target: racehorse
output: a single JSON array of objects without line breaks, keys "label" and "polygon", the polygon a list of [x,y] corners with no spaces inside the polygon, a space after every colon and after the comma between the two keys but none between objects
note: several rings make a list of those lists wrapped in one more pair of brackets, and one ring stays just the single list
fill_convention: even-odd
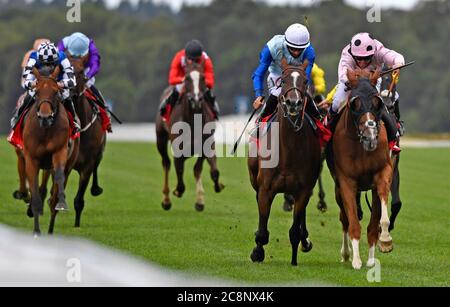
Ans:
[{"label": "racehorse", "polygon": [[[312,243],[309,239],[306,224],[306,208],[319,175],[321,166],[321,150],[319,140],[313,128],[304,117],[310,116],[305,113],[306,103],[313,103],[311,98],[307,93],[307,78],[305,70],[308,65],[307,61],[301,66],[288,66],[286,59],[282,59],[281,93],[278,100],[276,119],[271,128],[280,127],[273,137],[271,132],[260,136],[259,143],[266,143],[270,150],[270,157],[263,157],[259,148],[257,157],[249,155],[248,166],[251,183],[256,192],[259,214],[259,225],[255,237],[256,246],[250,256],[253,262],[262,262],[265,257],[264,245],[268,244],[269,240],[268,221],[273,200],[277,193],[288,193],[295,198],[293,223],[289,233],[292,250],[291,265],[297,265],[297,256],[299,243],[302,242],[302,252],[309,252],[312,248]],[[265,161],[272,159],[275,155],[279,157],[277,165],[270,167],[262,167]],[[251,143],[251,151],[259,144]],[[272,145],[277,142],[277,138],[280,146]]]},{"label": "racehorse", "polygon": [[348,261],[350,257],[349,238],[351,242],[353,251],[352,267],[359,270],[362,265],[359,252],[359,242],[361,234],[361,227],[358,220],[356,199],[358,191],[372,190],[373,207],[370,222],[367,229],[369,248],[368,266],[375,266],[375,246],[378,241],[381,252],[389,252],[393,249],[392,238],[389,233],[389,219],[387,211],[387,203],[392,179],[393,165],[390,155],[385,127],[381,123],[381,113],[384,107],[383,102],[376,88],[377,81],[380,76],[380,71],[370,72],[362,70],[348,70],[347,74],[351,91],[350,98],[338,120],[333,137],[327,148],[327,163],[335,183],[336,200],[340,208],[340,219],[343,226],[343,242],[341,253],[343,261]]},{"label": "racehorse", "polygon": [[[219,172],[216,159],[214,138],[215,122],[214,115],[204,99],[203,95],[206,90],[206,85],[204,76],[203,65],[196,63],[186,64],[186,75],[183,89],[178,102],[174,107],[167,122],[163,120],[162,116],[158,112],[156,120],[157,147],[162,159],[162,163],[164,171],[164,178],[163,199],[162,206],[164,210],[169,210],[171,206],[169,183],[169,173],[171,162],[168,153],[168,144],[170,140],[174,154],[174,161],[178,181],[176,189],[172,192],[175,196],[181,198],[185,191],[185,185],[183,180],[184,166],[185,160],[196,154],[199,155],[194,167],[194,174],[196,181],[196,193],[197,197],[195,207],[197,211],[203,211],[205,206],[204,195],[205,194],[202,182],[201,175],[204,160],[207,160],[211,168],[210,174],[214,184],[215,193],[221,192],[225,187],[219,180]],[[161,100],[165,98],[174,88],[169,87],[163,93]],[[204,145],[210,145],[209,151]],[[197,135],[198,130],[200,130],[201,135]],[[210,128],[206,129],[205,125]]]},{"label": "racehorse", "polygon": [[78,154],[79,140],[70,141],[70,119],[65,109],[62,105],[58,84],[56,80],[60,72],[59,66],[48,76],[44,76],[34,67],[33,72],[37,80],[36,91],[36,101],[28,113],[24,126],[23,133],[24,144],[23,153],[25,161],[25,170],[31,193],[31,214],[34,218],[34,235],[40,235],[39,217],[43,212],[43,205],[38,184],[39,169],[52,170],[53,179],[52,197],[50,201],[51,215],[49,234],[53,233],[57,211],[67,210],[67,205],[65,197],[65,188],[70,172],[74,165]]},{"label": "racehorse", "polygon": [[74,168],[80,175],[78,189],[74,202],[74,206],[76,212],[75,227],[80,227],[81,215],[85,205],[84,196],[91,177],[93,174],[93,181],[91,189],[91,195],[98,196],[102,194],[103,190],[99,185],[97,171],[102,159],[104,150],[106,145],[106,133],[102,127],[102,123],[99,115],[99,111],[94,101],[89,101],[85,93],[85,87],[86,81],[84,74],[85,65],[89,58],[89,54],[81,58],[68,57],[74,69],[75,74],[77,81],[77,85],[74,91],[73,99],[76,112],[80,120],[82,129],[80,139],[80,147],[78,157]]}]

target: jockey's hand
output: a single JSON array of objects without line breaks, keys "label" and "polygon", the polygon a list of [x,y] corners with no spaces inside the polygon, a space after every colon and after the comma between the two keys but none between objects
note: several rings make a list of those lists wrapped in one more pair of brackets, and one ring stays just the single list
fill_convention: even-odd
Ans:
[{"label": "jockey's hand", "polygon": [[259,109],[263,104],[264,106],[264,97],[262,96],[258,96],[260,97],[257,97],[253,103],[254,110],[255,109]]},{"label": "jockey's hand", "polygon": [[396,82],[397,84],[398,80],[400,73],[400,69],[397,69],[392,72],[392,77],[394,81],[395,84]]},{"label": "jockey's hand", "polygon": [[35,89],[37,85],[37,81],[32,81],[29,86],[30,89]]},{"label": "jockey's hand", "polygon": [[61,81],[57,83],[58,86],[60,90],[63,90],[65,87],[63,82]]},{"label": "jockey's hand", "polygon": [[326,99],[322,100],[319,104],[317,104],[318,109],[321,110],[328,110],[330,106],[329,101]]}]

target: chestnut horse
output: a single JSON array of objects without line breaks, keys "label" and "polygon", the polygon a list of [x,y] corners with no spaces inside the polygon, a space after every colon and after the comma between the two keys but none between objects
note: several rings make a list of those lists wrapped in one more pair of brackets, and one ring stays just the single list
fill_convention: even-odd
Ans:
[{"label": "chestnut horse", "polygon": [[[292,226],[289,233],[292,250],[291,265],[297,265],[297,255],[299,243],[302,242],[302,252],[309,252],[312,248],[312,243],[309,239],[306,224],[306,208],[319,175],[321,167],[321,149],[319,141],[313,128],[304,117],[309,116],[305,113],[306,103],[313,103],[312,99],[307,93],[307,77],[305,71],[308,64],[307,62],[300,66],[288,66],[284,58],[282,62],[281,93],[278,100],[278,113],[275,121],[272,125],[272,130],[264,136],[259,136],[259,144],[266,143],[271,155],[264,158],[259,149],[257,157],[249,155],[248,165],[252,187],[255,189],[259,211],[259,226],[255,236],[256,246],[251,255],[251,261],[256,262],[261,262],[266,258],[263,246],[269,243],[268,221],[273,200],[277,193],[287,193],[293,196],[295,200]],[[263,165],[268,159],[272,159],[278,154],[278,164],[267,167]],[[254,152],[256,144],[251,142],[251,152]],[[275,127],[279,127],[279,131],[273,130]],[[273,144],[279,142],[279,147]]]},{"label": "chestnut horse", "polygon": [[[158,111],[156,119],[157,147],[162,159],[164,174],[163,200],[162,205],[163,209],[169,210],[171,206],[169,183],[169,173],[171,162],[168,153],[168,142],[171,142],[174,153],[174,162],[176,170],[178,182],[177,186],[173,193],[176,197],[181,198],[185,191],[185,185],[183,180],[184,164],[187,159],[195,154],[199,156],[194,167],[194,174],[196,181],[196,192],[197,198],[195,206],[197,211],[203,211],[205,206],[204,195],[205,194],[202,182],[201,175],[204,160],[207,160],[211,168],[210,174],[214,184],[215,192],[218,193],[222,191],[225,186],[219,182],[219,172],[216,159],[214,138],[215,122],[214,116],[212,112],[204,99],[203,94],[206,90],[206,86],[202,64],[194,63],[187,65],[185,69],[186,73],[184,84],[184,88],[180,96],[179,102],[175,105],[172,111],[168,122],[164,122]],[[164,99],[172,90],[171,86],[163,92],[161,99]],[[205,145],[209,145],[209,148],[205,148]],[[205,129],[205,124],[209,127]]]},{"label": "chestnut horse", "polygon": [[23,133],[24,145],[23,153],[25,160],[25,169],[27,178],[31,192],[31,212],[34,217],[34,235],[40,235],[39,217],[43,212],[43,203],[40,193],[38,183],[39,169],[52,170],[53,178],[53,184],[52,197],[50,201],[51,215],[49,230],[49,234],[53,233],[56,215],[58,211],[63,211],[68,209],[65,196],[65,188],[69,174],[76,160],[78,154],[79,144],[78,140],[70,141],[70,125],[68,116],[66,111],[62,104],[59,94],[59,88],[56,79],[61,71],[58,65],[49,76],[42,76],[36,68],[33,69],[33,73],[37,79],[36,92],[36,101],[30,110],[25,121]]},{"label": "chestnut horse", "polygon": [[80,227],[81,215],[85,205],[84,196],[91,177],[93,174],[93,181],[90,193],[94,196],[98,196],[102,194],[103,190],[98,184],[98,180],[97,171],[98,167],[101,162],[106,144],[106,133],[102,128],[102,124],[97,107],[93,105],[96,102],[90,102],[84,94],[86,81],[84,77],[84,73],[85,65],[89,58],[89,55],[81,58],[74,58],[69,56],[69,60],[74,68],[77,84],[75,89],[73,98],[75,109],[80,120],[82,129],[80,139],[80,145],[78,157],[74,168],[80,175],[78,189],[74,202],[76,214],[75,223],[75,227]]},{"label": "chestnut horse", "polygon": [[367,234],[369,246],[369,255],[367,266],[375,266],[375,246],[379,240],[381,252],[389,252],[393,249],[392,239],[389,233],[389,219],[387,211],[387,203],[392,179],[393,165],[390,155],[385,127],[381,123],[381,112],[384,107],[383,102],[376,88],[377,81],[380,76],[380,71],[370,72],[359,70],[348,70],[347,74],[351,91],[349,101],[340,116],[332,139],[327,152],[327,162],[335,183],[336,200],[340,208],[340,219],[343,226],[343,242],[341,252],[343,262],[349,260],[350,256],[349,238],[352,244],[353,254],[352,265],[354,269],[360,269],[362,265],[359,252],[359,244],[361,233],[361,227],[358,219],[356,198],[359,191],[372,190],[373,206],[370,222],[367,229]]}]

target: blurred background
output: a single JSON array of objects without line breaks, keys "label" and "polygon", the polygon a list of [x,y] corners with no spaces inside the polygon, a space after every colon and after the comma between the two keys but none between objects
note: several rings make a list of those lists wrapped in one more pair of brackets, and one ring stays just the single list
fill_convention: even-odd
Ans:
[{"label": "blurred background", "polygon": [[253,98],[251,76],[259,61],[259,53],[265,44],[273,35],[284,33],[286,27],[295,22],[305,23],[306,16],[316,54],[316,63],[325,69],[328,91],[337,83],[337,67],[341,50],[356,32],[369,31],[386,46],[403,54],[407,62],[415,60],[416,64],[402,71],[399,87],[402,115],[409,132],[450,132],[449,114],[450,78],[450,42],[448,38],[450,27],[450,1],[398,1],[403,7],[382,6],[381,22],[369,23],[366,18],[369,1],[269,1],[231,0],[199,1],[192,3],[149,1],[90,0],[81,2],[81,23],[69,23],[66,19],[68,8],[66,0],[43,1],[9,0],[0,0],[0,108],[0,133],[5,134],[9,129],[9,121],[17,98],[22,92],[19,82],[21,74],[20,64],[23,56],[31,47],[37,37],[47,37],[56,41],[78,30],[94,39],[102,57],[102,69],[97,78],[97,86],[112,104],[117,115],[126,122],[150,122],[154,120],[161,93],[167,84],[169,65],[174,54],[183,47],[188,40],[195,38],[201,40],[215,65],[216,77],[216,92],[223,114],[231,114],[244,111]]}]

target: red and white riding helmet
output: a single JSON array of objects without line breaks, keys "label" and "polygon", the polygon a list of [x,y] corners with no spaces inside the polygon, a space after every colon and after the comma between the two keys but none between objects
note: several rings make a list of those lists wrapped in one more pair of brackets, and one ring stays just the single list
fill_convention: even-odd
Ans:
[{"label": "red and white riding helmet", "polygon": [[375,53],[375,41],[370,34],[366,32],[362,32],[355,35],[353,37],[351,41],[351,54],[356,57],[364,57],[373,56]]}]

